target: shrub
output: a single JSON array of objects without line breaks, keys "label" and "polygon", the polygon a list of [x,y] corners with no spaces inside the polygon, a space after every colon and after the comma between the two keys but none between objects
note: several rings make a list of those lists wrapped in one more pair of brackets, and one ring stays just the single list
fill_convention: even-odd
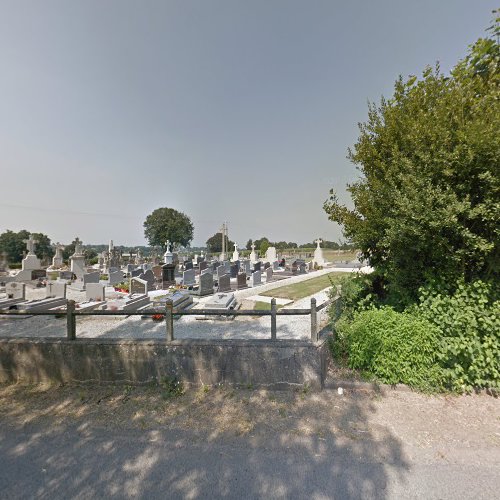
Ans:
[{"label": "shrub", "polygon": [[438,365],[439,329],[424,318],[404,312],[400,313],[387,306],[379,309],[371,309],[354,313],[352,320],[345,319],[337,322],[337,340],[338,346],[334,348],[334,353],[338,356],[348,355],[348,365],[352,368],[367,370],[373,374],[382,382],[390,384],[402,383],[425,390],[435,390],[441,386],[441,371]]},{"label": "shrub", "polygon": [[469,391],[475,388],[483,388],[500,389],[500,306],[498,286],[480,281],[467,284],[459,282],[454,292],[449,293],[429,288],[421,290],[420,304],[413,308],[423,318],[434,325],[440,332],[442,339],[439,356],[447,385],[454,390]]}]

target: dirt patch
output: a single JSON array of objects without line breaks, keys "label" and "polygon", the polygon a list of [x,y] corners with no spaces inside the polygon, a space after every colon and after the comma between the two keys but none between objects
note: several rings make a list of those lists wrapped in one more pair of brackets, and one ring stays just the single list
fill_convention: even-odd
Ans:
[{"label": "dirt patch", "polygon": [[73,424],[124,431],[128,429],[177,429],[194,433],[207,440],[246,435],[264,446],[272,446],[279,435],[281,444],[288,439],[314,438],[319,441],[333,439],[355,446],[367,441],[376,442],[385,446],[377,446],[383,459],[384,451],[396,439],[405,443],[410,456],[424,455],[430,459],[459,461],[464,457],[482,450],[482,460],[498,461],[500,448],[500,400],[486,395],[462,396],[429,396],[413,392],[357,390],[346,390],[342,396],[330,389],[317,394],[306,391],[272,391],[223,387],[191,389],[176,398],[160,386],[141,387],[123,386],[85,387],[75,385],[55,386],[0,385],[0,418],[2,425],[21,427],[32,424],[54,426]]}]

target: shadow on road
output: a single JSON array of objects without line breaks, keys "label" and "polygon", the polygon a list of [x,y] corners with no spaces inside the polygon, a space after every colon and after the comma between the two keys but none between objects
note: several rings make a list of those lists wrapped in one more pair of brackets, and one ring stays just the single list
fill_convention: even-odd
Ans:
[{"label": "shadow on road", "polygon": [[[4,498],[134,497],[153,498],[343,498],[385,498],[389,481],[404,483],[408,465],[402,451],[402,444],[391,432],[388,426],[369,426],[369,414],[375,411],[372,395],[354,393],[341,397],[332,391],[314,394],[223,389],[193,392],[174,400],[164,400],[155,393],[144,389],[129,389],[127,395],[123,388],[80,389],[76,387],[55,390],[44,396],[28,389],[25,398],[0,397],[0,481]],[[36,409],[29,407],[34,400]]]}]

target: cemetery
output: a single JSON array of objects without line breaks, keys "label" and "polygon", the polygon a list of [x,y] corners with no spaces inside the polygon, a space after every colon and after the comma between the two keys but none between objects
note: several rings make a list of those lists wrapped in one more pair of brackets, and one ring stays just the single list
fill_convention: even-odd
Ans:
[{"label": "cemetery", "polygon": [[[37,379],[48,374],[27,363],[12,363],[10,356],[22,356],[21,345],[38,352],[37,357],[56,352],[68,358],[64,363],[66,376],[75,379],[81,376],[68,367],[69,359],[78,372],[85,369],[77,362],[82,348],[97,350],[99,360],[108,356],[112,365],[117,363],[116,357],[131,364],[137,381],[152,377],[151,370],[177,369],[182,371],[184,380],[196,383],[193,365],[213,366],[205,371],[206,380],[224,380],[238,383],[251,375],[254,381],[277,383],[278,379],[321,386],[326,352],[325,336],[321,332],[328,322],[327,307],[332,302],[327,290],[332,287],[328,276],[359,270],[359,261],[340,268],[323,259],[319,240],[312,260],[278,253],[274,247],[269,247],[263,256],[259,256],[254,247],[248,258],[240,257],[236,243],[230,259],[226,259],[227,251],[220,254],[173,252],[171,242],[166,243],[163,257],[138,255],[125,257],[118,252],[111,241],[107,250],[100,254],[96,264],[86,262],[81,241],[76,237],[74,251],[65,266],[61,254],[64,246],[58,243],[50,266],[44,268],[34,253],[37,242],[31,235],[25,242],[27,251],[20,270],[12,270],[4,263],[0,280],[0,352],[3,357],[2,379],[22,378]],[[315,279],[326,276],[323,289],[294,301],[277,302],[272,296],[275,289]],[[161,369],[148,361],[145,371],[137,368],[135,359],[130,359],[131,352],[149,359],[151,346],[165,353]],[[271,374],[256,361],[249,365],[247,360],[261,355],[263,350],[273,358],[280,359],[281,369]],[[228,354],[240,357],[246,368],[214,370],[218,363],[226,363]],[[105,363],[94,367],[93,378],[116,380],[117,375]],[[62,377],[61,367],[51,357],[52,376]],[[309,369],[301,369],[296,356],[302,350]],[[269,310],[256,309],[256,303],[269,302]],[[293,368],[287,359],[297,359]],[[192,361],[196,352],[198,361]]]}]

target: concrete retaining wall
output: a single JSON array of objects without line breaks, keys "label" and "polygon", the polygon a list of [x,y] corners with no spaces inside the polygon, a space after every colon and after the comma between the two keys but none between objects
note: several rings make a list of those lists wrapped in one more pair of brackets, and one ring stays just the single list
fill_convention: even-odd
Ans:
[{"label": "concrete retaining wall", "polygon": [[326,375],[328,352],[326,338],[322,337],[321,341],[314,344],[305,341],[287,340],[233,340],[229,341],[203,340],[179,340],[173,341],[80,339],[73,341],[51,338],[0,339],[0,382],[30,382],[35,383],[44,381],[94,383],[126,383],[137,384],[159,381],[166,376],[177,376],[185,385],[214,385],[218,384],[264,386],[275,389],[306,385],[314,389],[322,389]]}]

